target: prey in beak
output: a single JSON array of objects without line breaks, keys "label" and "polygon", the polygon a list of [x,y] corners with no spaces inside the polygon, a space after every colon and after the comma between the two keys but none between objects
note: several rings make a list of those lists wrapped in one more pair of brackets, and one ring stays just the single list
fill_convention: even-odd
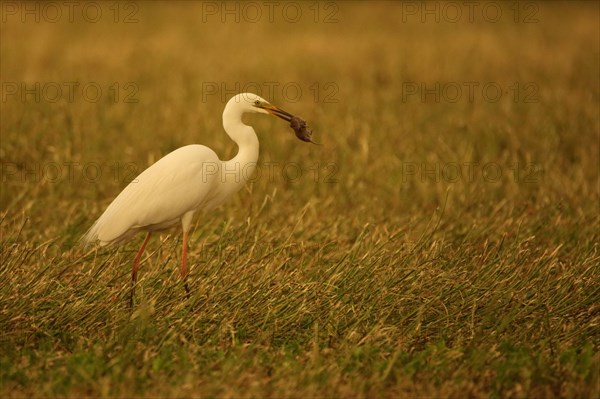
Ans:
[{"label": "prey in beak", "polygon": [[261,104],[256,106],[265,110],[269,113],[282,119],[290,123],[290,127],[294,130],[296,137],[301,140],[306,142],[310,142],[317,145],[312,139],[312,129],[308,128],[306,121],[299,117],[293,115],[287,112],[276,106],[269,104]]}]

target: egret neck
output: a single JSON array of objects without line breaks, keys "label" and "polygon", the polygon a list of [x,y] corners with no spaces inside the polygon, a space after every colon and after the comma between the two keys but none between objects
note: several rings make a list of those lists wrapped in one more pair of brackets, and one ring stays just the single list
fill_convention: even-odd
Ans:
[{"label": "egret neck", "polygon": [[233,101],[229,101],[223,113],[223,125],[224,129],[229,136],[238,146],[238,152],[236,156],[230,160],[222,162],[221,169],[221,179],[227,182],[231,191],[236,191],[244,185],[253,174],[257,163],[259,152],[259,140],[253,128],[243,123],[241,119],[242,113],[239,108],[241,103]]}]

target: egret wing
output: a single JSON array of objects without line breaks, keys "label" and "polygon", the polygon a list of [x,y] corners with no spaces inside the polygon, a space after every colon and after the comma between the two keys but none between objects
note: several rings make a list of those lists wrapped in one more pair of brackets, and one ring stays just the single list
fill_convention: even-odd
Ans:
[{"label": "egret wing", "polygon": [[177,223],[184,214],[201,206],[203,202],[208,200],[214,192],[220,169],[220,161],[215,153],[210,148],[199,145],[189,145],[178,149],[170,153],[145,170],[122,191],[85,235],[83,241],[90,243],[100,239],[102,245],[117,242],[138,230],[156,228],[164,228]]}]

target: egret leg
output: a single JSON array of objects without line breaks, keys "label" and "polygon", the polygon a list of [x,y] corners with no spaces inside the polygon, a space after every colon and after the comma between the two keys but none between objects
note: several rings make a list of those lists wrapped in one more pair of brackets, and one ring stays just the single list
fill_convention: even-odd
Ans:
[{"label": "egret leg", "polygon": [[182,254],[182,265],[181,272],[182,278],[184,282],[184,287],[186,291],[186,295],[189,300],[190,295],[190,291],[187,282],[187,242],[188,234],[185,230],[183,233]]},{"label": "egret leg", "polygon": [[132,285],[130,299],[130,307],[134,306],[133,305],[133,301],[135,289],[135,285],[137,280],[137,273],[141,257],[144,251],[148,241],[151,235],[151,232],[148,232],[143,242],[134,259],[133,267],[132,272]]}]

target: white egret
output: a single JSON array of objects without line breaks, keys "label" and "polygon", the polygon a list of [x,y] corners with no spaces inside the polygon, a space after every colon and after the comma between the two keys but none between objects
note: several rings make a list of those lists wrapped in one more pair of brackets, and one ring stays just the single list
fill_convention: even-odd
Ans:
[{"label": "white egret", "polygon": [[218,206],[243,187],[255,168],[259,152],[259,141],[253,128],[242,122],[242,114],[247,113],[261,113],[274,115],[289,122],[299,119],[252,93],[241,93],[230,99],[226,105],[222,116],[224,130],[239,147],[237,155],[231,160],[221,161],[213,150],[203,145],[188,145],[175,150],[162,158],[145,170],[124,188],[82,238],[83,242],[87,244],[99,241],[101,245],[116,244],[128,239],[140,231],[148,232],[133,261],[132,276],[132,287],[130,305],[132,303],[140,260],[152,232],[166,229],[180,223],[183,231],[181,274],[188,294],[189,290],[186,280],[187,274],[187,246],[188,234],[194,213],[200,209],[210,210]]}]

